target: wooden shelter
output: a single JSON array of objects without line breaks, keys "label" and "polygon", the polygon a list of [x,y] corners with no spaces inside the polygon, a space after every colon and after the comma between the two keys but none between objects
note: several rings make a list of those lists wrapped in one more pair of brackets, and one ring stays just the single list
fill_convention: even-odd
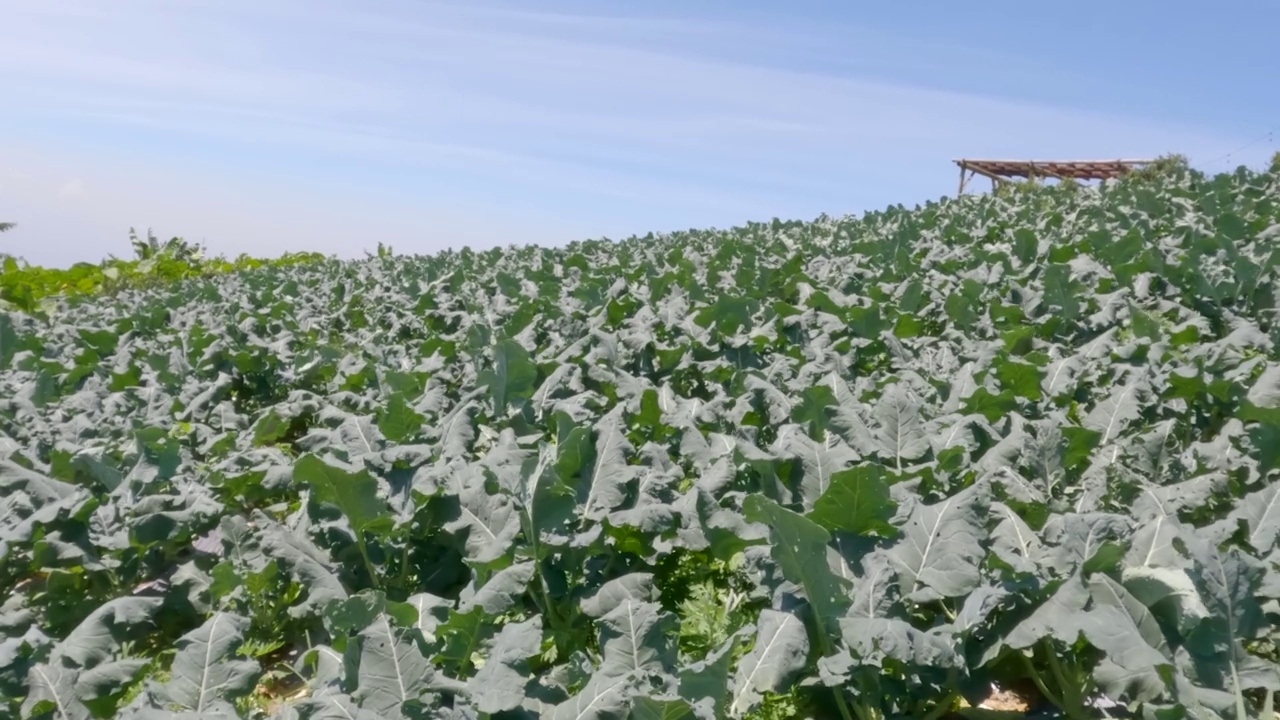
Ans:
[{"label": "wooden shelter", "polygon": [[1101,180],[1115,178],[1150,164],[1154,160],[1052,161],[956,159],[955,163],[960,167],[960,181],[958,194],[963,194],[970,180],[978,174],[991,179],[993,190],[1002,182],[1008,182],[1015,178],[1037,179],[1044,178],[1083,180]]}]

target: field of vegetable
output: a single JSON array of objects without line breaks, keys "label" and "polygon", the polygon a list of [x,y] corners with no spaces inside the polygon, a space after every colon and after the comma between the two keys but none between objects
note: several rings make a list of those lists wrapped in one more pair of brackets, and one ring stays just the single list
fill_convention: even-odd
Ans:
[{"label": "field of vegetable", "polygon": [[1182,168],[1165,176],[947,200],[912,210],[571,245],[261,267],[0,312],[0,715],[26,718],[609,719],[1022,717],[979,708],[995,689],[1019,689],[1034,715],[1240,718],[1270,715],[1280,682],[1280,323],[1280,167],[1210,177]]}]

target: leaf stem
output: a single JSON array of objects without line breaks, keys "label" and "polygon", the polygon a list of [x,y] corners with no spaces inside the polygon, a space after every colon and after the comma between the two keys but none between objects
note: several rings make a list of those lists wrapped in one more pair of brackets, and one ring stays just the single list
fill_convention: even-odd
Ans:
[{"label": "leaf stem", "polygon": [[1057,683],[1063,701],[1070,706],[1061,708],[1071,717],[1082,717],[1082,706],[1079,688],[1067,678],[1064,670],[1048,639],[1041,639],[1042,646],[1046,652],[1047,661]]},{"label": "leaf stem", "polygon": [[[853,720],[848,707],[843,696],[843,691],[839,688],[834,688],[836,703],[841,715],[844,720]],[[865,715],[860,710],[860,705],[854,705],[855,709],[859,710],[858,716],[861,720],[865,720]]]},{"label": "leaf stem", "polygon": [[[867,712],[861,704],[853,704],[853,711],[859,720],[869,720]],[[834,688],[835,691],[838,698],[841,696],[841,692],[838,688]]]},{"label": "leaf stem", "polygon": [[397,583],[401,590],[404,590],[409,573],[409,566],[410,544],[406,541],[402,548],[401,559],[401,565],[399,577]]},{"label": "leaf stem", "polygon": [[[1237,720],[1243,720],[1248,717],[1246,709],[1244,696],[1240,687],[1240,683],[1236,663],[1232,661],[1228,663],[1230,667],[1235,698],[1235,705]],[[1270,700],[1270,694],[1268,694],[1268,700]]]},{"label": "leaf stem", "polygon": [[[838,710],[843,720],[853,720],[843,695],[843,690],[837,687],[833,689]],[[820,651],[824,657],[830,654],[830,643],[826,633],[826,629],[820,621],[817,628],[817,632],[820,643]],[[858,710],[859,720],[867,720],[865,714],[861,712],[860,705],[854,705],[855,709]]]},{"label": "leaf stem", "polygon": [[533,543],[535,567],[537,571],[532,582],[536,587],[537,592],[533,596],[534,603],[542,605],[542,613],[547,619],[552,630],[558,633],[562,628],[562,623],[551,597],[541,569],[541,561],[537,556],[537,544]]},{"label": "leaf stem", "polygon": [[543,599],[544,609],[544,613],[548,618],[553,630],[560,630],[560,619],[543,578],[539,575],[537,582],[538,587]]},{"label": "leaf stem", "polygon": [[936,720],[951,709],[960,693],[953,689],[944,698],[935,705],[933,709],[921,717],[921,720]]},{"label": "leaf stem", "polygon": [[1051,692],[1029,658],[1021,651],[1015,651],[1022,662],[1030,678],[1036,686],[1039,692],[1054,706],[1065,710],[1062,702],[1055,693]]},{"label": "leaf stem", "polygon": [[949,606],[945,600],[940,600],[939,604],[945,616],[947,617],[948,621],[954,623],[958,614]]},{"label": "leaf stem", "polygon": [[356,532],[357,545],[365,568],[370,576],[370,580],[376,589],[381,589],[382,584],[369,557],[366,543],[361,532]]}]

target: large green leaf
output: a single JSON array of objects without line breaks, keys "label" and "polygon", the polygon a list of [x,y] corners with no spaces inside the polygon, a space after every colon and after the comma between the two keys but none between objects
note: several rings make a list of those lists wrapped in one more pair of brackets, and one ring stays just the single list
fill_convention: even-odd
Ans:
[{"label": "large green leaf", "polygon": [[419,432],[425,419],[412,409],[402,394],[394,393],[388,399],[386,405],[378,415],[377,421],[379,429],[386,438],[393,442],[403,442],[411,438]]},{"label": "large green leaf", "polygon": [[362,538],[365,533],[379,534],[389,531],[393,526],[393,520],[376,481],[366,470],[343,467],[311,455],[300,458],[295,464],[293,472],[295,480],[311,488],[317,502],[333,505],[345,516],[357,538]]},{"label": "large green leaf", "polygon": [[492,714],[514,710],[523,702],[529,670],[526,660],[538,654],[540,650],[542,631],[541,619],[536,617],[531,620],[504,626],[494,640],[486,655],[485,663],[468,682],[468,687],[479,711]]},{"label": "large green leaf", "polygon": [[896,531],[890,523],[896,509],[896,503],[892,500],[884,474],[878,466],[861,466],[833,473],[829,476],[829,486],[814,504],[807,517],[830,531],[843,531],[858,535],[874,534],[884,536],[892,536]]},{"label": "large green leaf", "polygon": [[628,456],[635,450],[623,432],[624,426],[618,411],[603,419],[597,431],[594,462],[585,484],[587,489],[580,511],[585,517],[596,519],[617,508],[627,499],[627,485],[636,475],[635,469],[628,464]]},{"label": "large green leaf", "polygon": [[858,459],[858,455],[840,440],[833,438],[818,441],[787,427],[789,431],[778,444],[778,451],[782,456],[795,458],[800,463],[801,475],[798,483],[800,496],[805,510],[813,510],[816,502],[826,494],[832,486],[838,473]]},{"label": "large green leaf", "polygon": [[924,603],[943,598],[962,597],[978,586],[980,579],[980,566],[986,554],[983,542],[990,499],[988,486],[976,485],[952,497],[930,505],[918,504],[902,529],[902,537],[890,553],[898,567],[899,582],[903,595],[914,602]]},{"label": "large green leaf", "polygon": [[23,717],[32,717],[44,715],[61,720],[86,720],[91,717],[90,712],[78,695],[75,685],[80,673],[76,669],[64,667],[59,664],[42,664],[31,666],[27,680],[29,692],[22,705]]},{"label": "large green leaf", "polygon": [[725,717],[730,691],[730,674],[735,657],[735,651],[754,628],[742,628],[728,638],[718,647],[701,660],[679,670],[679,695],[688,701],[694,715],[703,720]]},{"label": "large green leaf", "polygon": [[636,680],[632,675],[626,674],[620,676],[606,673],[593,676],[583,688],[574,696],[555,706],[547,716],[552,720],[619,720],[626,717],[630,709],[630,700]]},{"label": "large green leaf", "polygon": [[1149,385],[1145,378],[1137,377],[1115,387],[1084,417],[1082,423],[1086,428],[1100,433],[1099,445],[1104,446],[1113,441],[1134,421],[1139,417],[1149,394]]},{"label": "large green leaf", "polygon": [[626,603],[634,602],[645,603],[653,598],[653,573],[629,573],[604,583],[581,600],[581,608],[588,617],[601,618]]},{"label": "large green leaf", "polygon": [[1037,607],[1031,614],[1008,630],[998,641],[990,646],[983,656],[984,663],[999,655],[1004,648],[1023,650],[1033,647],[1043,639],[1052,639],[1069,646],[1078,640],[1086,622],[1085,611],[1090,599],[1088,587],[1081,575],[1073,575],[1062,582],[1051,596]]},{"label": "large green leaf", "polygon": [[361,708],[373,711],[381,718],[406,718],[405,702],[420,701],[429,688],[435,672],[423,651],[421,639],[412,628],[399,627],[393,624],[389,615],[383,613],[359,634],[360,652],[358,687],[354,695]]},{"label": "large green leaf", "polygon": [[875,410],[875,417],[879,423],[876,433],[880,453],[900,471],[904,463],[919,459],[930,449],[920,411],[920,403],[912,397],[907,389],[899,385],[893,385],[885,390]]},{"label": "large green leaf", "polygon": [[521,530],[519,509],[513,498],[504,494],[491,493],[481,484],[475,483],[462,488],[450,500],[448,507],[449,518],[443,528],[449,532],[461,533],[464,539],[466,557],[470,562],[482,565],[492,563],[505,555]]},{"label": "large green leaf", "polygon": [[495,345],[492,352],[492,365],[478,376],[478,381],[487,387],[494,404],[496,413],[500,416],[505,414],[510,403],[517,400],[530,397],[536,386],[538,372],[527,350],[513,339],[503,339]]},{"label": "large green leaf", "polygon": [[1244,644],[1258,636],[1264,625],[1264,616],[1256,592],[1263,576],[1262,564],[1236,548],[1221,552],[1209,542],[1188,533],[1183,539],[1192,554],[1193,564],[1190,573],[1208,612],[1188,635],[1186,645],[1195,663],[1197,675],[1210,686],[1230,693],[1236,697],[1239,710],[1243,691],[1258,688],[1280,690],[1280,668],[1272,663],[1259,664],[1258,659],[1248,653]]},{"label": "large green leaf", "polygon": [[1247,541],[1260,556],[1266,556],[1277,544],[1277,540],[1280,536],[1280,483],[1273,483],[1269,486],[1242,498],[1229,516],[1233,520],[1243,520],[1248,528]]},{"label": "large green leaf", "polygon": [[1094,672],[1100,686],[1108,697],[1138,702],[1147,702],[1161,698],[1169,689],[1165,679],[1173,670],[1173,658],[1161,628],[1149,609],[1121,585],[1105,575],[1095,574],[1089,580],[1089,589],[1093,604],[1083,628],[1084,635],[1089,642],[1106,654],[1105,660]]},{"label": "large green leaf", "polygon": [[674,615],[663,611],[658,603],[636,602],[629,599],[622,601],[600,620],[600,645],[603,658],[599,673],[615,675],[631,674],[638,677],[650,673],[673,673],[675,669],[676,648],[671,641],[677,631]]},{"label": "large green leaf", "polygon": [[93,611],[63,639],[58,648],[58,653],[62,662],[78,668],[89,669],[106,662],[119,652],[122,643],[145,636],[145,631],[154,625],[155,618],[164,604],[163,599],[148,597],[120,597],[112,600]]},{"label": "large green leaf", "polygon": [[767,609],[761,612],[755,642],[751,650],[739,662],[732,686],[732,690],[727,711],[729,717],[741,717],[757,706],[766,692],[781,693],[806,664],[809,652],[809,638],[803,622],[792,614]]},{"label": "large green leaf", "polygon": [[248,694],[253,688],[261,671],[257,662],[237,657],[237,652],[244,640],[250,624],[249,618],[221,612],[213,614],[201,627],[179,638],[171,669],[171,677],[163,689],[167,700],[182,709],[203,714],[220,702]]},{"label": "large green leaf", "polygon": [[744,508],[748,520],[766,524],[770,530],[772,557],[787,579],[801,587],[810,605],[820,632],[834,633],[837,618],[842,615],[849,604],[849,583],[832,572],[827,562],[826,549],[831,539],[829,533],[816,523],[761,496],[754,495],[747,498]]}]

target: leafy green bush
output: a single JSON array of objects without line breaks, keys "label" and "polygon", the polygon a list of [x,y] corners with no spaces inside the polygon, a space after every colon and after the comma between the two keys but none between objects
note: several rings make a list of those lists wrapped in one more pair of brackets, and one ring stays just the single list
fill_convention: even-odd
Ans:
[{"label": "leafy green bush", "polygon": [[129,236],[135,257],[128,260],[111,257],[97,264],[82,262],[65,269],[33,266],[12,255],[0,254],[0,308],[10,308],[30,313],[39,311],[45,303],[61,300],[83,298],[123,291],[165,286],[179,281],[269,266],[285,267],[324,260],[319,253],[291,253],[269,260],[255,259],[243,254],[233,259],[206,258],[202,247],[177,238],[161,242],[150,233],[142,239],[132,229]]},{"label": "leafy green bush", "polygon": [[1189,159],[1183,154],[1170,153],[1156,158],[1151,163],[1131,172],[1127,175],[1143,182],[1149,182],[1182,172],[1190,171]]},{"label": "leafy green bush", "polygon": [[1007,180],[997,183],[995,190],[995,194],[999,197],[1011,198],[1021,194],[1036,192],[1045,186],[1038,179],[1034,178]]}]

